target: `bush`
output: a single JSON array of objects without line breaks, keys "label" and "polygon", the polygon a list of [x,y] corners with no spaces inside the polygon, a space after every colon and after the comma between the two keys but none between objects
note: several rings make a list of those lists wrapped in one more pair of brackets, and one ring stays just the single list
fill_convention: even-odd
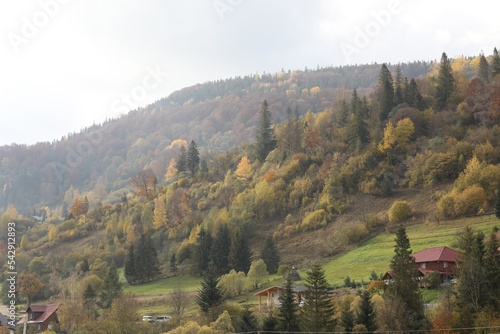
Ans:
[{"label": "bush", "polygon": [[368,236],[368,231],[363,223],[355,223],[345,228],[343,232],[345,238],[345,242],[348,244],[355,244],[361,241]]},{"label": "bush", "polygon": [[399,223],[403,222],[412,216],[412,209],[408,202],[404,201],[395,201],[389,210],[388,215],[389,221],[392,223]]},{"label": "bush", "polygon": [[455,196],[455,213],[458,215],[473,215],[477,214],[485,209],[487,205],[487,196],[483,188],[478,186],[474,186],[467,188],[459,194]]},{"label": "bush", "polygon": [[320,209],[306,215],[302,221],[301,225],[301,229],[304,231],[311,230],[326,226],[328,222],[329,216],[329,215],[325,210],[321,209]]},{"label": "bush", "polygon": [[451,218],[456,216],[455,209],[455,201],[453,196],[451,195],[446,195],[441,198],[438,202],[438,210],[440,217],[447,218]]}]

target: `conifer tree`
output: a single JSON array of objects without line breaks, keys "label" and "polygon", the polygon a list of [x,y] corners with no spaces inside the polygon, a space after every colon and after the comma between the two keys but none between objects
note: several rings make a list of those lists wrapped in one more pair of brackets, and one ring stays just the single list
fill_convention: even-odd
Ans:
[{"label": "conifer tree", "polygon": [[412,256],[412,251],[410,247],[410,242],[404,226],[397,227],[395,243],[394,254],[390,267],[395,276],[393,283],[388,286],[386,293],[388,297],[393,296],[401,300],[413,318],[413,322],[410,324],[408,329],[421,329],[425,326],[424,321],[425,317],[424,312],[424,307],[418,286],[417,275],[417,271],[414,258]]},{"label": "conifer tree", "polygon": [[394,83],[394,106],[398,106],[400,104],[404,102],[404,101],[403,80],[400,65],[398,64],[396,69],[396,73]]},{"label": "conifer tree", "polygon": [[199,152],[196,144],[193,139],[190,144],[187,152],[186,161],[186,168],[189,172],[192,178],[195,174],[198,171],[200,162]]},{"label": "conifer tree", "polygon": [[215,236],[212,242],[211,254],[210,259],[213,265],[215,272],[219,275],[226,274],[229,270],[229,255],[231,247],[231,237],[228,228],[226,224],[221,224],[218,228]]},{"label": "conifer tree", "polygon": [[245,237],[239,229],[235,229],[235,230],[231,239],[231,246],[229,256],[229,262],[230,268],[235,270],[237,272],[243,271],[246,275],[250,269],[251,263],[251,252],[248,243],[248,238]]},{"label": "conifer tree", "polygon": [[299,324],[298,311],[298,306],[293,289],[291,280],[287,280],[284,289],[283,294],[279,297],[280,307],[278,313],[278,326],[279,330],[286,332],[298,332],[300,329]]},{"label": "conifer tree", "polygon": [[219,280],[215,274],[209,271],[204,277],[203,281],[201,283],[201,287],[198,293],[196,300],[197,304],[200,308],[204,314],[208,314],[213,307],[216,307],[222,304],[224,300],[223,296],[223,292],[221,288],[218,284]]},{"label": "conifer tree", "polygon": [[479,56],[480,58],[478,73],[478,77],[487,82],[489,81],[490,73],[489,74],[490,71],[488,63],[483,53]]},{"label": "conifer tree", "polygon": [[122,290],[122,286],[120,282],[119,283],[119,278],[116,266],[113,260],[103,281],[103,287],[101,291],[100,299],[100,303],[103,308],[109,308],[115,298],[121,295]]},{"label": "conifer tree", "polygon": [[348,333],[352,332],[355,324],[355,316],[352,310],[351,309],[351,303],[349,299],[347,298],[343,298],[345,299],[341,302],[340,309],[340,324],[344,331],[344,332]]},{"label": "conifer tree", "polygon": [[340,109],[338,116],[338,122],[339,126],[344,126],[348,124],[349,118],[349,107],[346,101],[344,99],[341,104]]},{"label": "conifer tree", "polygon": [[176,254],[177,253],[173,252],[170,258],[170,269],[174,276],[178,275],[177,274],[177,269],[178,271],[177,263]]},{"label": "conifer tree", "polygon": [[195,257],[195,262],[196,268],[200,275],[203,276],[204,272],[208,269],[210,261],[210,256],[212,244],[212,238],[210,234],[202,227],[198,235],[196,240]]},{"label": "conifer tree", "polygon": [[500,186],[499,184],[497,191],[495,203],[495,214],[498,219],[500,219]]},{"label": "conifer tree", "polygon": [[180,148],[177,158],[175,166],[177,171],[177,173],[183,173],[187,171],[187,150],[185,146],[183,144]]},{"label": "conifer tree", "polygon": [[381,68],[378,81],[377,91],[376,95],[378,100],[380,104],[379,117],[381,121],[385,121],[388,117],[394,106],[394,88],[392,76],[387,67],[385,63],[383,63]]},{"label": "conifer tree", "polygon": [[329,332],[334,331],[335,326],[334,315],[335,308],[329,291],[330,287],[326,280],[326,277],[323,269],[319,264],[315,264],[307,273],[306,284],[307,289],[304,297],[305,301],[300,313],[301,329],[306,332]]},{"label": "conifer tree", "polygon": [[134,247],[134,244],[131,244],[128,250],[127,256],[125,260],[125,266],[124,271],[125,277],[128,283],[130,284],[134,284],[137,280],[136,265],[135,261],[136,255]]},{"label": "conifer tree", "polygon": [[485,269],[485,273],[487,285],[487,291],[489,292],[486,297],[487,297],[487,304],[491,306],[496,310],[500,310],[500,258],[498,255],[498,250],[500,246],[500,243],[497,237],[497,231],[494,229],[486,240],[485,243],[485,247],[484,260],[483,264]]},{"label": "conifer tree", "polygon": [[258,128],[256,138],[256,144],[257,156],[260,161],[264,162],[267,156],[270,152],[276,148],[276,142],[273,125],[272,126],[271,114],[266,100],[264,100],[260,113],[259,127]]},{"label": "conifer tree", "polygon": [[425,109],[425,103],[422,96],[419,91],[417,84],[414,78],[412,78],[409,83],[408,87],[408,91],[405,95],[405,102],[411,107],[421,110]]},{"label": "conifer tree", "polygon": [[156,249],[153,244],[151,237],[148,235],[142,234],[135,248],[135,269],[137,281],[142,283],[150,281],[158,277],[160,273],[160,269],[159,262]]},{"label": "conifer tree", "polygon": [[270,234],[266,239],[265,243],[261,252],[260,257],[263,260],[267,267],[268,272],[271,274],[277,273],[280,261],[280,257],[273,238]]},{"label": "conifer tree", "polygon": [[96,304],[96,299],[97,295],[96,292],[91,284],[89,283],[85,289],[83,295],[83,304],[89,315],[94,315],[95,313],[94,305]]},{"label": "conifer tree", "polygon": [[360,295],[361,299],[357,312],[356,321],[357,324],[364,325],[367,331],[372,332],[376,331],[377,328],[376,323],[375,311],[374,306],[371,300],[371,295],[368,290],[364,290]]},{"label": "conifer tree", "polygon": [[258,333],[259,329],[258,321],[257,320],[255,316],[251,311],[248,306],[245,306],[239,322],[237,330],[238,332],[247,333]]},{"label": "conifer tree", "polygon": [[443,110],[448,103],[455,89],[455,79],[453,75],[453,72],[450,61],[445,53],[443,53],[441,58],[439,70],[437,79],[437,83],[435,95],[436,101],[436,107],[439,111]]},{"label": "conifer tree", "polygon": [[493,57],[491,67],[492,71],[492,75],[493,79],[496,75],[500,74],[500,56],[498,51],[496,47],[495,46],[493,53]]}]

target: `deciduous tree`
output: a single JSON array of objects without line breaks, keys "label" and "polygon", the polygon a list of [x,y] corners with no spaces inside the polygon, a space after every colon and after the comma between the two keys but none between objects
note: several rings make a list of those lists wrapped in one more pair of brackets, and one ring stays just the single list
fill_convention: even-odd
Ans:
[{"label": "deciduous tree", "polygon": [[131,179],[131,184],[134,189],[135,194],[139,196],[144,197],[151,200],[154,196],[156,191],[157,179],[155,174],[153,170],[148,168],[142,170],[139,174]]}]

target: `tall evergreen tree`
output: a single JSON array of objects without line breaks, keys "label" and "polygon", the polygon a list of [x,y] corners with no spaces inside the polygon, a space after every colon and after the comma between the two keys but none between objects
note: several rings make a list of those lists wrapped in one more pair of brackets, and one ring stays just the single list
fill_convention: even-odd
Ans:
[{"label": "tall evergreen tree", "polygon": [[411,107],[421,110],[425,109],[425,103],[422,96],[419,91],[417,84],[414,78],[412,78],[409,83],[408,87],[408,91],[405,95],[405,102]]},{"label": "tall evergreen tree", "polygon": [[331,286],[327,283],[325,274],[323,269],[319,264],[315,264],[307,273],[306,282],[305,303],[300,312],[301,328],[303,331],[310,332],[329,332],[334,331],[335,327],[334,314],[335,308],[329,290]]},{"label": "tall evergreen tree", "polygon": [[448,103],[455,89],[455,79],[453,75],[453,72],[450,61],[445,53],[443,53],[441,58],[439,70],[437,79],[437,83],[435,95],[436,101],[436,108],[440,111],[444,109]]},{"label": "tall evergreen tree", "polygon": [[488,82],[490,77],[490,71],[488,63],[484,54],[479,55],[480,59],[478,73],[478,77],[482,79],[486,82]]},{"label": "tall evergreen tree", "polygon": [[487,289],[489,292],[487,296],[487,304],[493,307],[496,311],[500,311],[500,258],[498,255],[498,250],[500,246],[500,243],[497,237],[497,231],[493,230],[485,242],[484,265],[487,284]]},{"label": "tall evergreen tree", "polygon": [[279,330],[286,332],[298,332],[300,329],[299,325],[298,306],[293,289],[291,280],[287,280],[284,289],[283,294],[279,297],[280,307],[278,313],[278,326]]},{"label": "tall evergreen tree", "polygon": [[492,75],[493,79],[496,75],[500,74],[500,56],[498,51],[496,47],[495,46],[493,53],[493,57],[491,67],[492,71]]},{"label": "tall evergreen tree", "polygon": [[151,237],[148,235],[142,234],[135,248],[135,269],[137,281],[142,283],[150,281],[158,277],[160,273],[160,269],[159,262],[156,249],[153,244]]},{"label": "tall evergreen tree", "polygon": [[210,256],[212,244],[212,238],[210,234],[202,227],[196,239],[195,258],[195,262],[196,268],[200,275],[203,276],[204,272],[208,269],[210,261]]},{"label": "tall evergreen tree", "polygon": [[269,153],[276,148],[276,142],[273,125],[272,126],[271,113],[266,100],[264,100],[260,113],[259,127],[258,128],[256,138],[256,143],[257,157],[262,163],[266,158]]},{"label": "tall evergreen tree", "polygon": [[83,295],[83,304],[85,308],[89,315],[94,316],[96,312],[95,307],[97,294],[92,285],[89,283],[85,289]]},{"label": "tall evergreen tree", "polygon": [[398,64],[396,69],[396,73],[394,83],[394,106],[398,106],[400,104],[404,102],[404,101],[403,80],[400,65]]},{"label": "tall evergreen tree", "polygon": [[349,118],[349,107],[346,101],[344,99],[341,104],[338,116],[338,122],[339,126],[344,126],[348,124]]},{"label": "tall evergreen tree", "polygon": [[220,306],[224,301],[224,296],[223,292],[221,288],[218,284],[219,280],[215,274],[209,271],[204,277],[203,281],[201,283],[201,287],[198,293],[196,300],[197,304],[200,308],[204,314],[208,314],[213,307]]},{"label": "tall evergreen tree", "polygon": [[350,147],[354,150],[360,150],[368,142],[369,138],[368,122],[369,112],[368,103],[365,98],[361,99],[359,97],[356,90],[354,88],[351,100],[350,107],[351,112],[349,121],[347,127],[347,140]]},{"label": "tall evergreen tree", "polygon": [[211,253],[211,261],[213,265],[215,272],[219,275],[226,274],[229,270],[229,255],[231,247],[231,237],[228,228],[226,224],[221,224],[218,228],[215,236],[212,242]]},{"label": "tall evergreen tree", "polygon": [[231,239],[231,246],[229,256],[229,266],[237,272],[242,271],[247,274],[250,268],[251,264],[251,252],[248,243],[248,238],[245,237],[239,229],[235,229],[235,230]]},{"label": "tall evergreen tree", "polygon": [[388,117],[394,106],[394,88],[392,76],[387,67],[385,63],[383,63],[381,68],[379,76],[376,96],[380,104],[379,117],[381,121],[385,121]]},{"label": "tall evergreen tree", "polygon": [[187,150],[185,146],[183,145],[182,145],[179,150],[179,155],[178,153],[177,159],[175,165],[178,174],[179,173],[183,173],[187,171]]},{"label": "tall evergreen tree", "polygon": [[410,247],[410,243],[405,227],[401,226],[397,228],[396,234],[394,254],[390,267],[395,276],[393,284],[390,284],[386,290],[387,296],[393,296],[400,299],[404,304],[412,316],[413,320],[408,329],[422,329],[425,325],[424,305],[419,290],[417,278],[417,271],[414,258],[412,256],[412,251]]},{"label": "tall evergreen tree", "polygon": [[173,252],[170,258],[170,269],[174,276],[177,276],[177,270],[178,270],[176,254],[177,253]]},{"label": "tall evergreen tree", "polygon": [[345,298],[341,303],[340,308],[340,324],[344,331],[344,332],[348,333],[352,332],[355,324],[355,316],[352,310],[351,309],[351,303],[349,299]]},{"label": "tall evergreen tree", "polygon": [[259,257],[263,260],[267,267],[268,272],[271,274],[277,273],[280,261],[280,256],[277,249],[272,235],[269,235],[266,239],[265,243],[262,249]]},{"label": "tall evergreen tree", "polygon": [[122,290],[122,286],[119,280],[118,272],[114,261],[112,261],[111,265],[108,269],[108,271],[103,281],[103,285],[100,296],[100,303],[103,308],[109,308],[115,298],[121,295]]},{"label": "tall evergreen tree", "polygon": [[196,144],[193,139],[190,144],[187,152],[186,161],[186,168],[189,172],[192,177],[195,175],[199,168],[200,161],[199,152]]},{"label": "tall evergreen tree", "polygon": [[136,255],[134,247],[134,244],[131,244],[128,250],[127,256],[125,260],[125,266],[124,271],[125,277],[128,283],[130,284],[134,284],[137,280],[136,264],[135,261]]},{"label": "tall evergreen tree", "polygon": [[241,316],[241,320],[239,322],[237,326],[237,332],[246,333],[258,333],[259,331],[259,327],[258,322],[255,316],[251,311],[247,305],[245,308],[244,306],[243,312]]},{"label": "tall evergreen tree", "polygon": [[359,324],[364,325],[367,331],[372,332],[377,331],[375,312],[374,306],[371,300],[371,295],[368,290],[364,290],[360,295],[361,299],[357,312],[356,319],[356,323]]}]

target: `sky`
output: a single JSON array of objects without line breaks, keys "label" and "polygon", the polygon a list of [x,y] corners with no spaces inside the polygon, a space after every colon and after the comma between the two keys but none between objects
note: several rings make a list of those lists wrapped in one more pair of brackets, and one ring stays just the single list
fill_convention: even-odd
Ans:
[{"label": "sky", "polygon": [[444,51],[449,57],[478,55],[481,51],[490,56],[494,47],[500,47],[500,23],[491,1],[368,0],[363,1],[311,0],[126,0],[114,1],[92,0],[24,0],[0,2],[0,145],[23,144],[57,140],[66,135],[110,118],[115,118],[167,96],[176,90],[199,83],[232,77],[308,68],[370,63],[391,63],[439,59]]}]

